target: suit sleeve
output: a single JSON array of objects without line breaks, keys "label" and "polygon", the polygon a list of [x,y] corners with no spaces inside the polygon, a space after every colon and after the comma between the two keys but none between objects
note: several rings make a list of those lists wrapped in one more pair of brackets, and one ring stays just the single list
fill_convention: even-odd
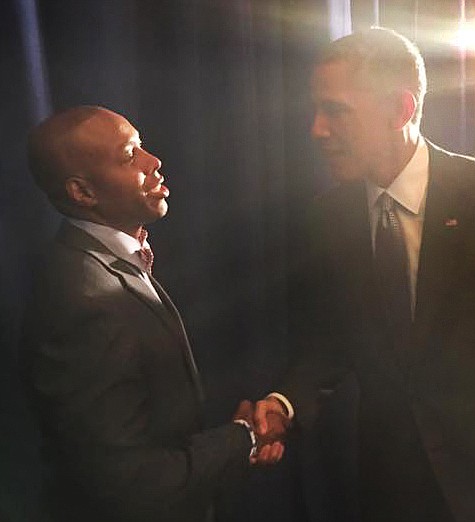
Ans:
[{"label": "suit sleeve", "polygon": [[309,207],[299,231],[299,241],[291,263],[289,293],[291,357],[289,370],[281,388],[294,407],[297,421],[304,425],[313,423],[320,409],[322,395],[321,390],[336,388],[349,372],[351,366],[347,354],[348,341],[345,323],[346,314],[342,310],[344,299],[340,294],[341,282],[336,275],[334,263],[330,254],[333,235],[339,233],[332,227],[328,227],[329,220],[322,202],[318,201]]}]

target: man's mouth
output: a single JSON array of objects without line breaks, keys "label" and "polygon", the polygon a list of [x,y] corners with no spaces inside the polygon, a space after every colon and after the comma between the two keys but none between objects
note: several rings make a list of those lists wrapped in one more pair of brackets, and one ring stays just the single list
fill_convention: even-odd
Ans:
[{"label": "man's mouth", "polygon": [[146,195],[149,196],[162,197],[164,198],[169,196],[169,189],[162,182],[155,187],[147,191],[146,190]]},{"label": "man's mouth", "polygon": [[320,149],[323,154],[327,156],[332,156],[339,155],[343,154],[343,150],[335,147],[327,146],[320,146]]},{"label": "man's mouth", "polygon": [[144,191],[146,196],[150,196],[154,197],[165,198],[169,196],[169,189],[163,184],[164,178],[161,174],[160,174],[158,179],[159,183],[153,187],[149,188]]}]

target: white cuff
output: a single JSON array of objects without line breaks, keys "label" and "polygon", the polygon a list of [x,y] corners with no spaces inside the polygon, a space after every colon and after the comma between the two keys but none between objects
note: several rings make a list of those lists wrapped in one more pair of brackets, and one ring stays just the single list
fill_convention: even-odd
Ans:
[{"label": "white cuff", "polygon": [[257,438],[253,429],[249,423],[246,420],[242,419],[235,419],[233,422],[236,424],[240,424],[246,428],[249,434],[252,446],[251,449],[249,456],[250,458],[255,456],[257,452],[258,443],[257,442]]},{"label": "white cuff", "polygon": [[295,414],[294,408],[290,402],[284,395],[277,392],[272,392],[266,396],[266,398],[271,397],[273,397],[282,403],[282,404],[287,410],[287,415],[289,420],[292,420]]}]

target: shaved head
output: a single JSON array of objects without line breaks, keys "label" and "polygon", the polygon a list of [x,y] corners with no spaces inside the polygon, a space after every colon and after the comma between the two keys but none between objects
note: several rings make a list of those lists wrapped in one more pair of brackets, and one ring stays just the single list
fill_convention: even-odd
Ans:
[{"label": "shaved head", "polygon": [[79,106],[62,111],[46,119],[31,131],[28,140],[28,156],[29,166],[36,183],[46,194],[52,203],[57,207],[67,203],[67,196],[65,188],[65,181],[72,176],[81,174],[87,177],[91,159],[97,152],[97,144],[87,138],[87,124],[99,115],[104,116],[116,114],[102,107],[92,106]]},{"label": "shaved head", "polygon": [[90,221],[112,227],[134,236],[140,233],[143,224],[155,221],[166,214],[168,207],[166,200],[169,193],[168,188],[162,184],[164,178],[159,171],[161,164],[160,160],[143,148],[138,130],[123,116],[105,108],[93,106],[78,106],[55,114],[41,123],[31,131],[28,144],[28,157],[31,172],[37,184],[46,194],[57,210],[67,216]]}]

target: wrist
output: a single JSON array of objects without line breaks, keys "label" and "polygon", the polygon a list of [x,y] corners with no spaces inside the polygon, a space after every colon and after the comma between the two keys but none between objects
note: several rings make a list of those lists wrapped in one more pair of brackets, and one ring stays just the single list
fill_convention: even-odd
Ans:
[{"label": "wrist", "polygon": [[295,412],[293,407],[289,400],[282,394],[277,392],[272,392],[265,397],[266,400],[272,400],[276,402],[281,407],[283,415],[285,415],[289,420],[289,421],[293,419]]},{"label": "wrist", "polygon": [[240,425],[244,427],[248,433],[251,443],[251,447],[249,457],[250,458],[254,457],[257,453],[258,445],[257,438],[253,428],[250,424],[250,423],[243,419],[235,419],[233,422]]}]

